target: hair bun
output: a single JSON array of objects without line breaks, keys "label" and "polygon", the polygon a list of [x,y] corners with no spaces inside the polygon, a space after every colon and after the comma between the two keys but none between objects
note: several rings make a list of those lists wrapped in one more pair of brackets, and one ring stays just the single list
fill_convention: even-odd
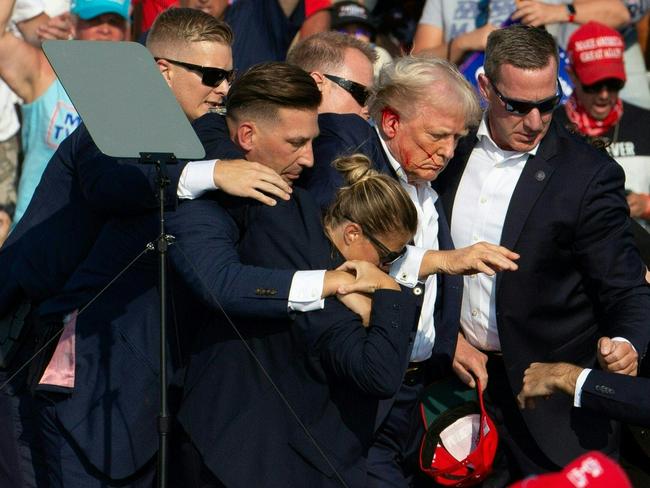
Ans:
[{"label": "hair bun", "polygon": [[350,156],[340,157],[333,161],[334,168],[342,174],[345,181],[346,185],[353,185],[362,182],[371,177],[377,176],[379,174],[376,170],[372,168],[372,163],[368,157],[362,154],[355,154]]}]

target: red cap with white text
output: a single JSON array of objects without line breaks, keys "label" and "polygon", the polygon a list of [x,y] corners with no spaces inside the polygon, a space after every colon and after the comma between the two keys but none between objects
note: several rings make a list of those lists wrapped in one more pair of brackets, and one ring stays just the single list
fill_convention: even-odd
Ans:
[{"label": "red cap with white text", "polygon": [[623,57],[625,46],[623,38],[619,32],[602,24],[593,21],[585,24],[575,31],[569,40],[567,50],[572,69],[582,85],[591,85],[602,80],[614,78],[624,81],[626,80]]},{"label": "red cap with white text", "polygon": [[615,462],[600,452],[592,451],[578,458],[566,466],[561,472],[530,477],[513,484],[508,488],[632,488],[632,485],[621,467]]}]

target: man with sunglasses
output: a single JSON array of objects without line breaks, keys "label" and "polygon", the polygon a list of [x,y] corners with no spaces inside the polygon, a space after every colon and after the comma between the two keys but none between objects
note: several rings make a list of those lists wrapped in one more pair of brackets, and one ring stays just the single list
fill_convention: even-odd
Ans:
[{"label": "man with sunglasses", "polygon": [[[364,153],[376,165],[379,160],[376,156],[375,146],[369,142],[372,140],[372,129],[366,121],[369,117],[367,102],[374,81],[373,72],[373,63],[377,57],[374,50],[366,43],[352,36],[338,32],[324,32],[312,36],[295,45],[287,54],[287,62],[294,64],[308,72],[317,83],[323,99],[319,109],[319,125],[320,133],[314,142],[314,166],[305,170],[297,184],[310,191],[324,211],[328,207],[332,197],[336,191],[343,183],[341,175],[331,167],[331,162],[342,154]],[[382,172],[388,168],[376,166]]]},{"label": "man with sunglasses", "polygon": [[650,124],[650,111],[622,100],[619,95],[626,82],[624,59],[625,44],[622,35],[615,30],[593,21],[577,29],[569,40],[568,53],[570,62],[569,73],[575,85],[575,90],[562,110],[557,110],[554,115],[560,123],[577,131],[590,139],[602,139],[606,144],[606,151],[625,169],[627,197],[631,215],[647,228],[650,220],[650,149],[650,139],[647,135]]},{"label": "man with sunglasses", "polygon": [[[561,91],[557,78],[558,56],[554,40],[545,30],[517,25],[494,31],[487,41],[485,71],[477,81],[488,106],[478,130],[462,141],[448,170],[438,179],[442,202],[450,219],[453,241],[460,248],[478,240],[496,241],[520,254],[519,269],[512,273],[464,278],[461,326],[465,337],[460,337],[456,360],[488,382],[486,395],[490,416],[497,422],[504,459],[485,486],[502,486],[525,475],[558,469],[588,449],[600,449],[616,456],[618,429],[605,418],[583,411],[573,411],[570,399],[553,397],[538,404],[536,409],[519,412],[513,392],[520,392],[524,371],[532,361],[563,361],[595,366],[598,358],[603,368],[624,373],[636,372],[637,356],[645,353],[650,333],[646,324],[650,297],[645,281],[645,269],[632,239],[623,188],[624,173],[614,161],[552,121],[554,107],[559,103]],[[598,341],[602,337],[614,338],[610,341]]]}]

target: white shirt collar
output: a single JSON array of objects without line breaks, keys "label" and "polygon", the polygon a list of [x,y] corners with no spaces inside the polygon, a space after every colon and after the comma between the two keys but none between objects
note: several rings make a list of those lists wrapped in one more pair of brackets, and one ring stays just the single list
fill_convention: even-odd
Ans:
[{"label": "white shirt collar", "polygon": [[500,160],[503,160],[515,158],[527,155],[535,156],[539,147],[539,143],[531,149],[525,152],[511,151],[503,150],[495,143],[490,134],[487,120],[488,114],[486,110],[484,113],[477,132],[476,136],[479,141],[479,143],[487,153],[497,154]]}]

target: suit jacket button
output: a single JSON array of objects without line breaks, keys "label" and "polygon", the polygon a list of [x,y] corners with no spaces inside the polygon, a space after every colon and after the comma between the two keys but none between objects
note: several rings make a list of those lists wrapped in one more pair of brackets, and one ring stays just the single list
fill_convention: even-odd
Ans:
[{"label": "suit jacket button", "polygon": [[423,291],[421,287],[420,286],[416,286],[413,290],[414,295],[419,296],[421,295]]},{"label": "suit jacket button", "polygon": [[256,288],[255,293],[257,295],[262,295],[263,293],[262,289],[260,288]]},{"label": "suit jacket button", "polygon": [[275,289],[270,289],[269,292],[270,295],[272,296],[277,294],[277,290]]}]

